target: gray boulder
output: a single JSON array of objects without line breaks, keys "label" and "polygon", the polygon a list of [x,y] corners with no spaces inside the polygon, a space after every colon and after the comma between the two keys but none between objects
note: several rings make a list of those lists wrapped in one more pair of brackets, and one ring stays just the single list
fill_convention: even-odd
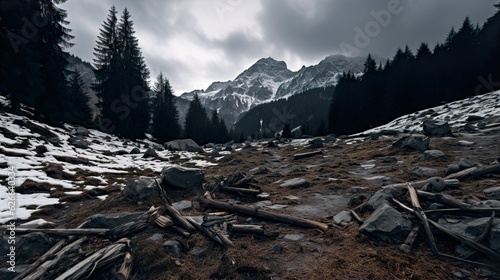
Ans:
[{"label": "gray boulder", "polygon": [[448,175],[453,174],[459,172],[461,169],[458,163],[453,163],[449,165],[445,173],[445,175]]},{"label": "gray boulder", "polygon": [[366,205],[367,209],[371,211],[373,211],[377,209],[382,205],[387,202],[392,198],[398,195],[399,195],[399,193],[396,188],[388,187],[378,191],[374,194],[371,196]]},{"label": "gray boulder", "polygon": [[433,192],[440,192],[445,190],[446,186],[446,184],[443,178],[439,177],[432,177],[427,180],[427,183],[430,184]]},{"label": "gray boulder", "polygon": [[180,151],[197,152],[201,153],[204,151],[202,147],[197,144],[196,142],[191,139],[178,139],[180,140],[175,140],[167,142],[164,145],[166,149],[174,151]]},{"label": "gray boulder", "polygon": [[425,167],[415,167],[410,169],[410,172],[420,177],[431,177],[436,176],[436,175],[438,172],[438,170],[433,168]]},{"label": "gray boulder", "polygon": [[130,154],[140,154],[141,152],[139,148],[135,147],[130,151]]},{"label": "gray boulder", "polygon": [[399,212],[387,204],[384,204],[375,211],[360,227],[360,232],[369,237],[390,243],[403,243],[412,228],[412,222],[406,218]]},{"label": "gray boulder", "polygon": [[445,156],[445,155],[442,151],[438,150],[428,150],[424,152],[424,160],[439,160],[444,158]]},{"label": "gray boulder", "polygon": [[483,193],[488,197],[499,197],[500,195],[500,187],[492,187],[484,190]]},{"label": "gray boulder", "polygon": [[204,175],[203,171],[197,168],[188,168],[176,165],[172,165],[163,168],[161,172],[162,184],[168,186],[178,188],[185,190],[192,190],[196,188],[201,188],[204,181]]},{"label": "gray boulder", "polygon": [[411,136],[404,136],[393,143],[393,147],[408,151],[418,151],[422,152],[428,150],[429,148],[430,140],[428,137],[421,135],[415,135]]},{"label": "gray boulder", "polygon": [[334,216],[333,221],[335,224],[343,226],[349,225],[352,221],[352,216],[350,212],[346,211],[342,211],[340,212]]},{"label": "gray boulder", "polygon": [[424,120],[423,124],[423,130],[425,135],[430,136],[451,136],[452,134],[450,126],[447,122],[440,121]]},{"label": "gray boulder", "polygon": [[75,137],[72,137],[68,139],[68,143],[73,146],[77,148],[83,149],[87,149],[89,146],[88,142],[83,139],[83,137],[79,136]]},{"label": "gray boulder", "polygon": [[315,138],[309,141],[309,148],[314,149],[322,148],[324,147],[323,144],[323,140],[320,138]]},{"label": "gray boulder", "polygon": [[150,148],[148,148],[145,152],[143,156],[141,157],[144,158],[158,158],[158,154],[157,153],[154,149]]},{"label": "gray boulder", "polygon": [[128,180],[125,187],[122,192],[123,196],[133,201],[141,201],[158,194],[158,190],[156,184],[153,179],[145,178],[140,178],[142,179]]}]

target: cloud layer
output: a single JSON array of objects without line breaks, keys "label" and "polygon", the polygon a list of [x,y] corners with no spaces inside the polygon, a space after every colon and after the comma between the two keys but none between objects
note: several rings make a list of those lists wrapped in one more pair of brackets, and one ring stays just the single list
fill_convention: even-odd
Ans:
[{"label": "cloud layer", "polygon": [[61,6],[67,10],[75,45],[70,51],[85,60],[92,61],[96,38],[102,23],[106,18],[110,7],[115,4],[120,14],[126,6],[131,13],[139,43],[151,72],[151,81],[161,72],[165,73],[177,94],[208,87],[211,82],[233,79],[258,59],[269,56],[287,62],[290,69],[297,70],[303,65],[317,64],[325,56],[338,53],[351,54],[362,54],[373,53],[383,57],[391,57],[398,48],[406,45],[415,50],[422,41],[431,45],[442,42],[452,27],[458,30],[466,16],[481,26],[495,11],[494,5],[498,0],[471,1],[467,0],[334,0],[282,0],[278,1],[252,0],[155,0],[145,1],[123,0],[87,0],[83,1],[69,1]]}]

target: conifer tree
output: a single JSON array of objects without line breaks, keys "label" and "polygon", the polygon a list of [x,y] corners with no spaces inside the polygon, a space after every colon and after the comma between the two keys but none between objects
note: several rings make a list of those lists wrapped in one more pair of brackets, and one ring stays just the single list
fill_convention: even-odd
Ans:
[{"label": "conifer tree", "polygon": [[89,102],[89,97],[85,93],[83,89],[84,85],[81,74],[78,70],[74,70],[70,77],[70,80],[68,84],[68,92],[66,95],[66,100],[65,102],[67,106],[65,121],[68,122],[85,126],[90,126],[92,122],[91,119],[91,110],[88,104]]},{"label": "conifer tree", "polygon": [[160,141],[165,142],[180,138],[181,129],[178,118],[178,112],[174,102],[173,91],[167,78],[166,79],[161,72],[157,78],[157,80],[154,89],[156,95],[153,106],[153,115],[152,132],[154,137]]},{"label": "conifer tree", "polygon": [[186,138],[190,138],[200,145],[208,143],[210,141],[207,136],[209,133],[210,121],[205,111],[197,94],[196,93],[194,97],[190,104],[187,113],[185,123],[185,134]]}]

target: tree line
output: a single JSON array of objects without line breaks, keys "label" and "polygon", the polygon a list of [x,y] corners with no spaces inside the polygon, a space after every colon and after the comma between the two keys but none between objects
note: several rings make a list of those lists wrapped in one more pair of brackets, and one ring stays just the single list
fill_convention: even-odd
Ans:
[{"label": "tree line", "polygon": [[[500,59],[500,11],[497,9],[496,13],[486,21],[482,27],[474,26],[467,17],[458,31],[451,30],[444,43],[438,44],[431,50],[427,43],[422,43],[415,54],[410,50],[408,46],[404,49],[398,49],[394,57],[383,65],[378,65],[369,55],[364,65],[364,75],[358,78],[352,73],[344,73],[335,90],[330,106],[328,119],[330,132],[338,135],[357,133],[386,123],[400,116],[444,103],[466,98],[473,95],[485,93],[500,88],[500,68],[497,63]],[[500,8],[500,4],[496,4],[496,8]]]},{"label": "tree line", "polygon": [[10,110],[15,113],[22,114],[21,105],[32,108],[37,117],[52,125],[60,125],[64,123],[72,123],[95,128],[129,139],[144,138],[148,131],[159,141],[167,141],[183,137],[192,138],[201,144],[212,142],[223,142],[229,139],[227,128],[216,112],[209,119],[197,97],[191,102],[184,130],[180,126],[172,88],[167,78],[161,72],[152,90],[148,83],[150,72],[147,67],[136,36],[130,12],[125,8],[119,20],[114,5],[110,10],[99,31],[94,52],[93,67],[96,79],[92,86],[99,100],[98,104],[99,112],[97,117],[93,116],[89,104],[89,98],[85,92],[81,74],[75,69],[69,69],[70,54],[65,50],[73,45],[70,41],[74,38],[67,27],[67,11],[56,6],[67,0],[19,0],[17,1],[0,1],[0,58],[2,62],[0,73],[0,93],[10,101]]}]

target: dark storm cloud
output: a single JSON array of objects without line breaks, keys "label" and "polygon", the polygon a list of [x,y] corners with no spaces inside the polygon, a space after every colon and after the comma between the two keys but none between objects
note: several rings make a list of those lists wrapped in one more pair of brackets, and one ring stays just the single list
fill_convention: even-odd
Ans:
[{"label": "dark storm cloud", "polygon": [[341,52],[341,43],[346,43],[355,47],[356,27],[363,31],[370,22],[374,21],[378,23],[372,14],[390,10],[387,5],[395,5],[400,12],[391,14],[391,19],[385,27],[380,25],[379,33],[372,25],[371,30],[378,34],[372,37],[368,36],[370,42],[367,46],[359,49],[364,53],[372,52],[387,57],[392,56],[398,47],[403,47],[407,44],[415,48],[423,41],[433,44],[443,41],[445,36],[453,26],[458,27],[466,16],[470,16],[473,22],[483,23],[485,19],[493,14],[493,6],[498,0],[473,1],[465,0],[444,0],[440,1],[430,0],[379,0],[327,1],[319,0],[314,2],[314,6],[301,6],[302,1],[262,1],[263,8],[259,18],[265,33],[265,39],[282,49],[286,49],[305,57],[316,57]]}]

